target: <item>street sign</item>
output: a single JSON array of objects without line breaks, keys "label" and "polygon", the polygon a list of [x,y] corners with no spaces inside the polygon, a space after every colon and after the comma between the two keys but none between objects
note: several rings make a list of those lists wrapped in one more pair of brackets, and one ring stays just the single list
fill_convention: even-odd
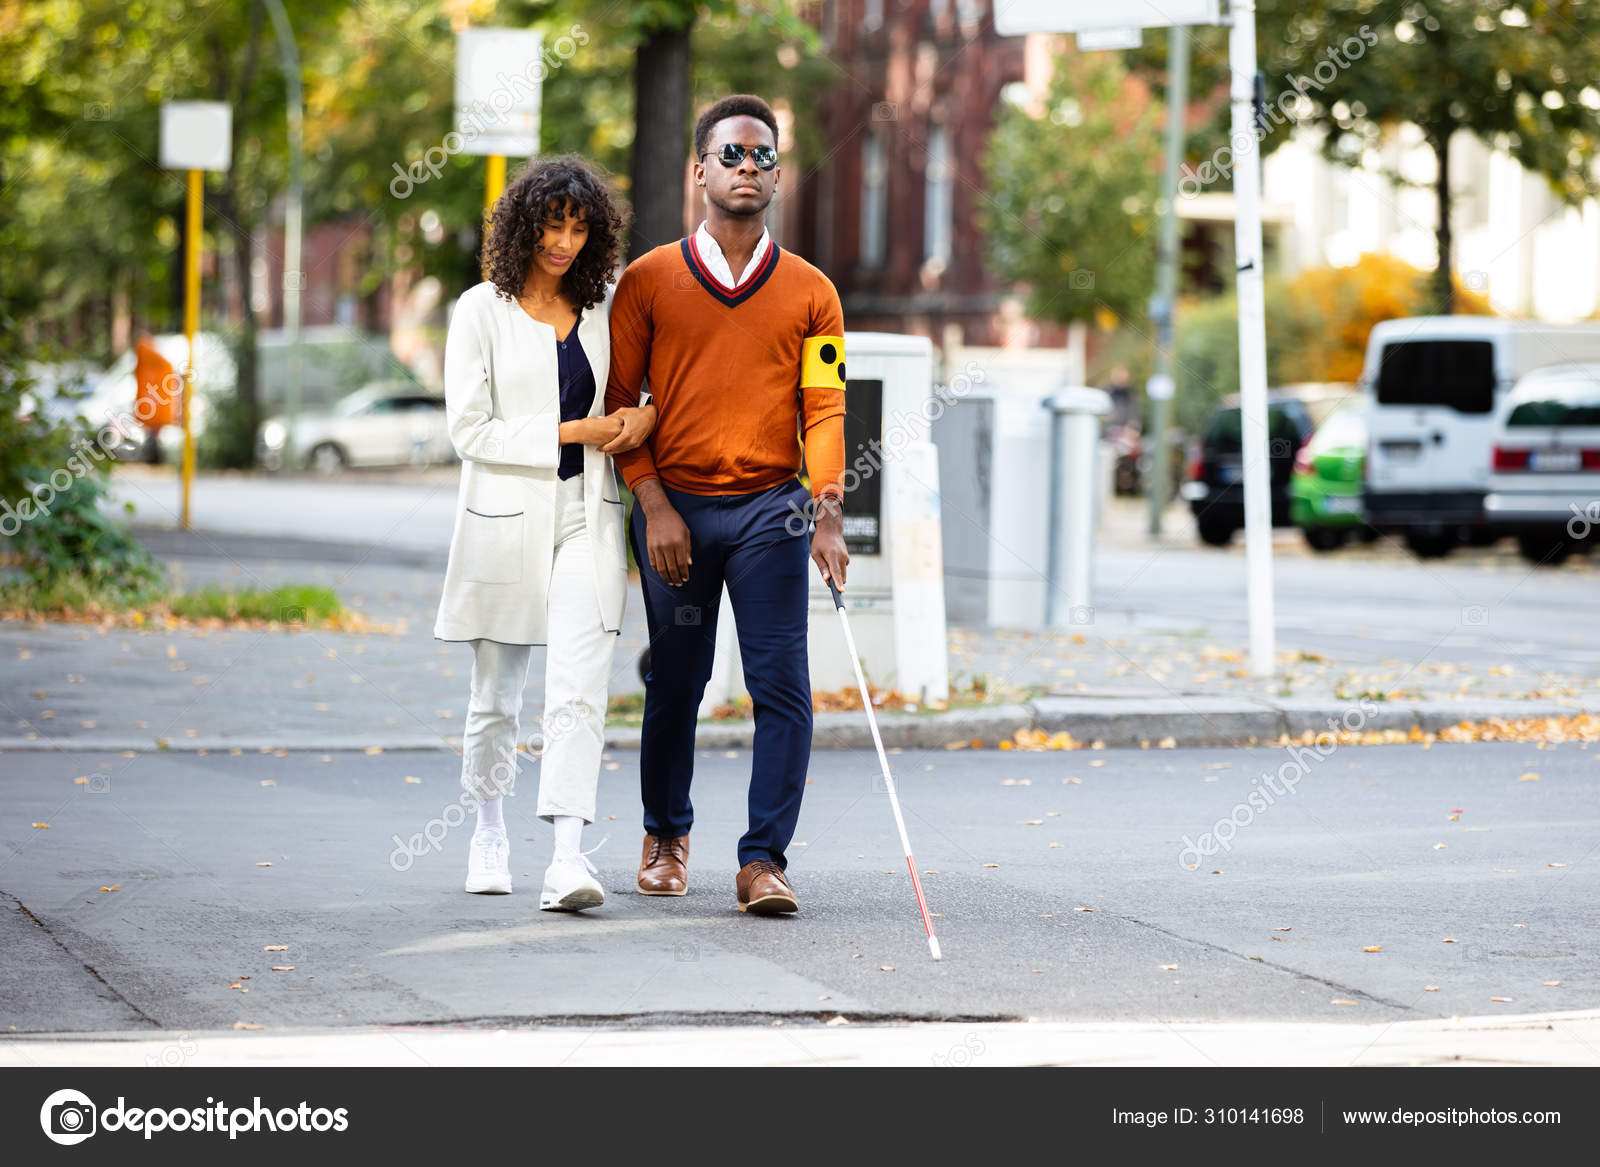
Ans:
[{"label": "street sign", "polygon": [[1087,29],[1078,32],[1076,36],[1077,48],[1081,51],[1100,51],[1133,49],[1142,46],[1142,29],[1137,27],[1093,30]]},{"label": "street sign", "polygon": [[458,151],[475,155],[529,157],[538,152],[542,83],[548,68],[542,58],[542,37],[538,30],[502,28],[468,28],[456,34],[455,131],[461,141]]},{"label": "street sign", "polygon": [[162,168],[180,170],[227,171],[231,152],[231,107],[224,102],[165,102],[161,107],[159,160]]},{"label": "street sign", "polygon": [[1167,27],[1177,25],[1209,25],[1220,23],[1219,0],[1126,0],[1118,4],[1107,4],[1102,0],[995,0],[994,19],[996,32],[1001,35],[1071,32],[1091,30]]}]

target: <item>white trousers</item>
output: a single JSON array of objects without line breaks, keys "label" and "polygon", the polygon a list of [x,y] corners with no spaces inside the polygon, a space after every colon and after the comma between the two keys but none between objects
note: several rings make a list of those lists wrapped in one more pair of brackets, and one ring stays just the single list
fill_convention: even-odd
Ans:
[{"label": "white trousers", "polygon": [[[615,636],[605,630],[594,583],[592,553],[585,518],[582,474],[557,482],[556,544],[548,597],[548,629],[544,710],[539,727],[543,743],[537,815],[548,822],[557,816],[576,816],[593,823],[609,680]],[[532,647],[476,638],[469,704],[463,741],[462,787],[479,800],[513,794],[518,762],[519,718]]]}]

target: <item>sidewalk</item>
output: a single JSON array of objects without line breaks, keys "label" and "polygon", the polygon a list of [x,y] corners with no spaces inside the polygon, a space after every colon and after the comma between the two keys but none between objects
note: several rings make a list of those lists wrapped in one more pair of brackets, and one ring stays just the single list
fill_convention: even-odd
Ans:
[{"label": "sidewalk", "polygon": [[[1295,532],[1278,533],[1278,672],[1268,679],[1248,676],[1239,554],[1196,549],[1184,516],[1173,515],[1160,542],[1146,541],[1138,516],[1122,501],[1098,551],[1096,605],[1082,629],[1002,629],[954,625],[948,630],[952,689],[970,703],[947,712],[880,710],[884,742],[891,747],[995,746],[1022,731],[1090,746],[1249,745],[1326,729],[1330,720],[1372,731],[1435,733],[1463,722],[1600,713],[1600,643],[1592,633],[1590,564],[1537,574],[1501,550],[1448,566],[1422,565],[1384,544],[1321,558],[1304,551]],[[442,545],[403,524],[370,522],[366,542],[260,533],[176,530],[151,523],[147,505],[138,534],[187,585],[264,586],[293,582],[327,585],[379,630],[361,634],[315,630],[145,629],[45,622],[0,624],[0,750],[454,749],[459,743],[472,657],[467,645],[436,642],[430,635],[443,567]],[[289,483],[296,498],[335,489],[371,520],[381,494],[436,523],[451,486],[438,474],[418,485]],[[640,692],[637,659],[647,638],[634,594],[614,653],[613,696]],[[863,713],[818,713],[816,743],[824,747],[871,747]],[[707,749],[750,744],[750,722],[705,722],[699,740]],[[607,736],[616,748],[637,746],[637,727],[614,723]],[[542,691],[542,654],[535,653],[527,706],[535,710]],[[225,483],[244,507],[260,487],[243,478]],[[154,482],[132,475],[124,489],[148,494]],[[219,484],[206,484],[216,506],[231,497]],[[258,526],[283,528],[290,520],[260,516]]]},{"label": "sidewalk", "polygon": [[1592,1066],[1600,1063],[1600,1012],[1572,1012],[1355,1025],[1300,1023],[921,1023],[901,1025],[828,1024],[815,1018],[776,1018],[757,1025],[706,1028],[551,1026],[485,1029],[416,1026],[258,1033],[222,1031],[152,1037],[142,1032],[77,1037],[52,1034],[0,1042],[0,1066],[23,1067],[180,1065],[190,1067],[265,1065],[326,1066],[611,1066],[650,1063],[669,1044],[681,1066],[1177,1066],[1405,1066],[1452,1065]]}]

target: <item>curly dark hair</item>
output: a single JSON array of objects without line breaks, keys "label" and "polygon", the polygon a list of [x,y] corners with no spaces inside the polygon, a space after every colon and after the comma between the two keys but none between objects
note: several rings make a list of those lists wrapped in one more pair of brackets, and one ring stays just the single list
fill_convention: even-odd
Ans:
[{"label": "curly dark hair", "polygon": [[588,239],[562,280],[563,290],[585,310],[601,303],[617,262],[625,211],[595,167],[576,154],[534,159],[506,188],[494,205],[483,252],[482,276],[495,284],[499,296],[515,301],[522,293],[533,257],[539,248],[545,221],[550,216],[564,216],[570,208],[588,221]]},{"label": "curly dark hair", "polygon": [[778,145],[779,136],[777,119],[770,106],[760,97],[749,94],[735,94],[721,98],[701,114],[697,121],[694,134],[694,145],[696,160],[700,160],[705,152],[713,129],[720,122],[732,117],[747,116],[765,123],[772,133],[774,148]]}]

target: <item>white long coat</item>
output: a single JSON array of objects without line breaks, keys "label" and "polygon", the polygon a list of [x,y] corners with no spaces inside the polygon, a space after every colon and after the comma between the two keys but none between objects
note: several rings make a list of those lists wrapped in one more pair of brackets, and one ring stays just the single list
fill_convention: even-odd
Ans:
[{"label": "white long coat", "polygon": [[[548,644],[547,598],[554,554],[560,410],[556,330],[531,318],[517,303],[498,298],[494,284],[485,281],[462,293],[448,328],[444,367],[446,410],[451,439],[462,461],[455,526],[433,635],[448,642],[484,638],[510,644]],[[584,448],[584,492],[598,606],[606,631],[620,631],[627,583],[622,501],[611,459],[587,444]],[[602,415],[609,362],[608,302],[582,312],[577,331],[597,384],[590,416]]]}]

